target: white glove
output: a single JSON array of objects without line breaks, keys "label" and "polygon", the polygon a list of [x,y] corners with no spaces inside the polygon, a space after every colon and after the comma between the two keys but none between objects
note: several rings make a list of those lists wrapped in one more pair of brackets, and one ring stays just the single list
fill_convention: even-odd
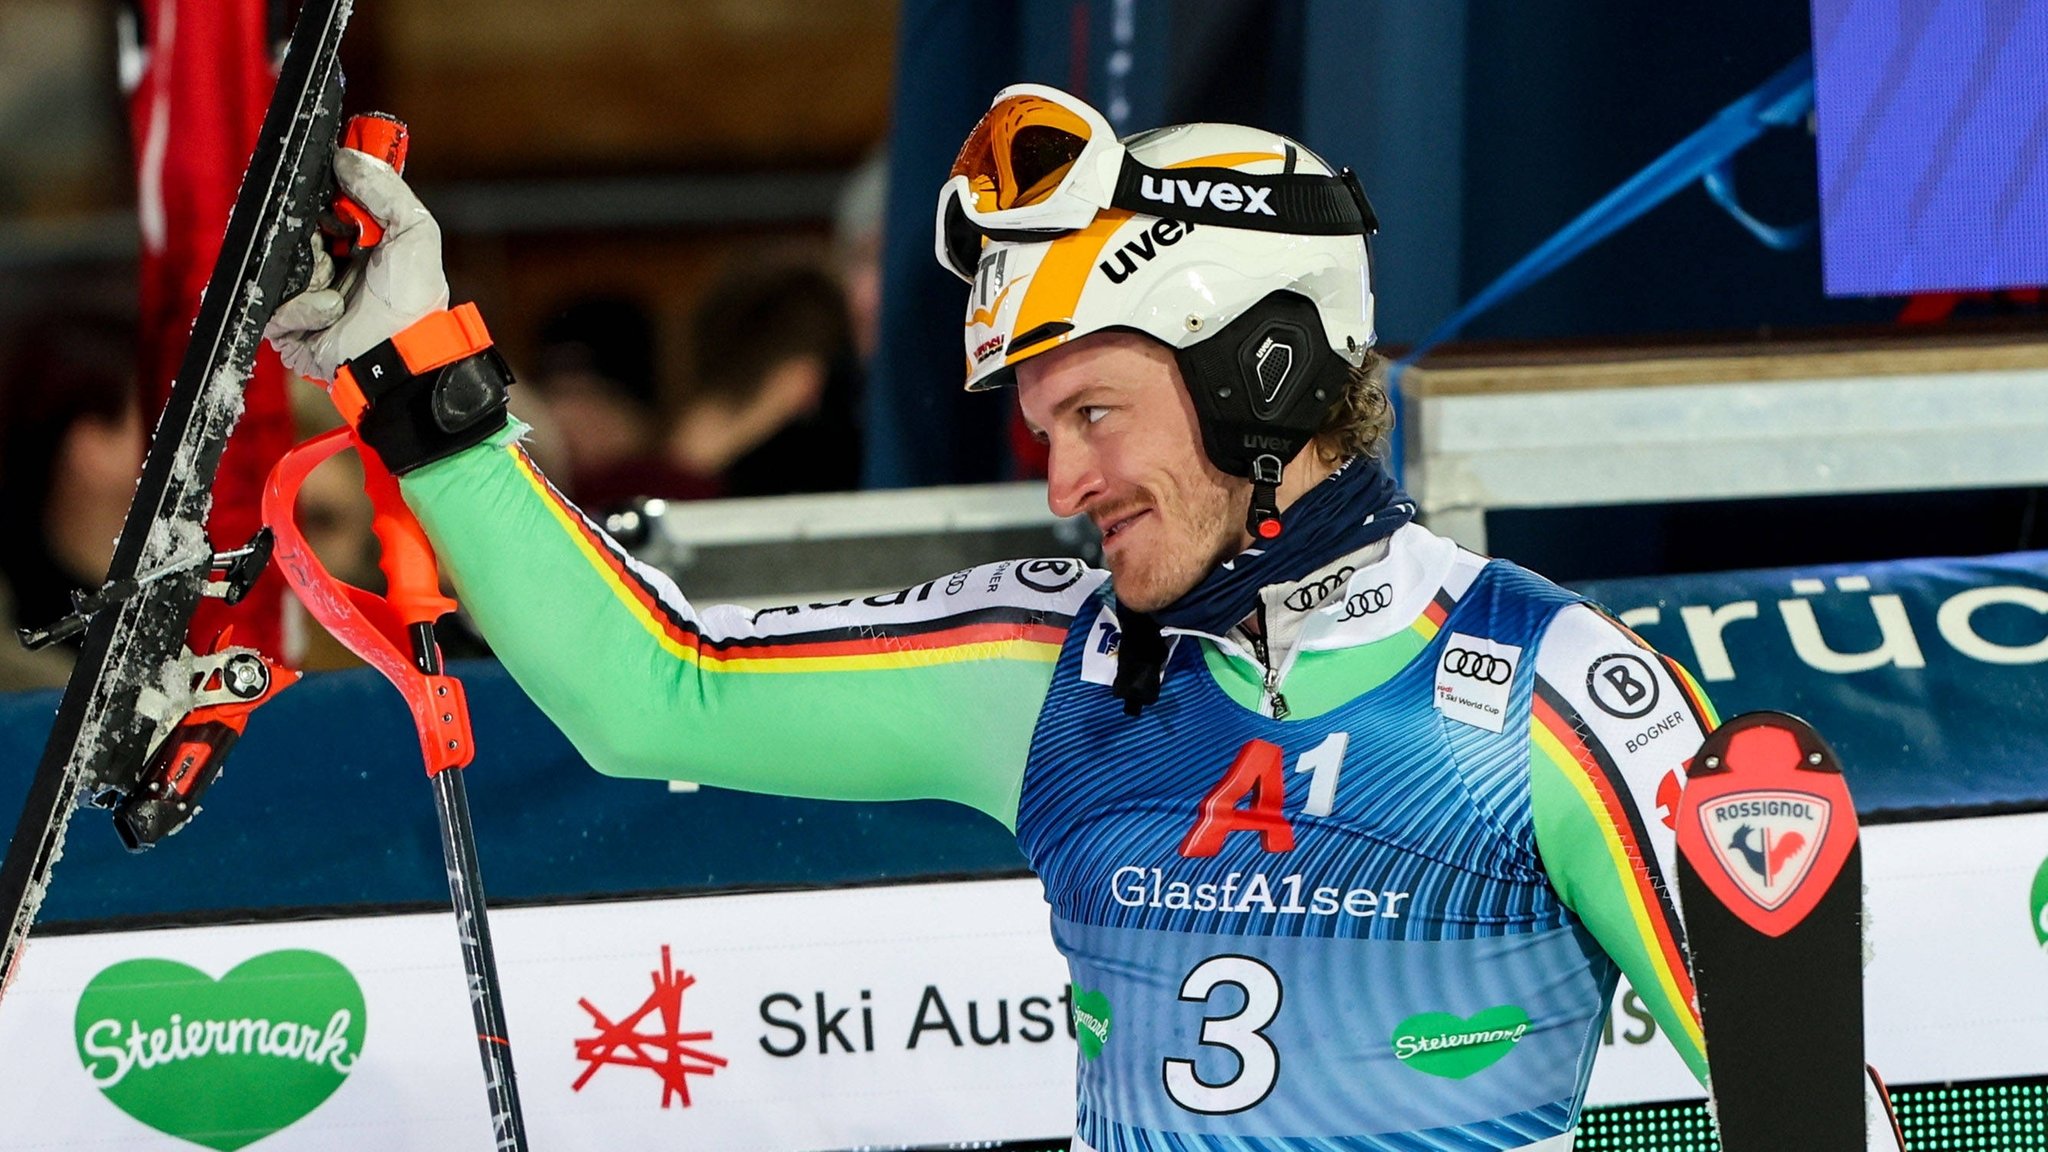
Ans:
[{"label": "white glove", "polygon": [[345,148],[337,151],[333,167],[340,188],[384,228],[383,241],[357,257],[358,263],[342,285],[333,286],[333,266],[317,234],[314,238],[314,271],[309,288],[281,305],[263,332],[289,369],[309,379],[331,383],[339,366],[387,340],[429,314],[446,309],[449,294],[442,267],[440,227],[393,168],[367,153]]}]

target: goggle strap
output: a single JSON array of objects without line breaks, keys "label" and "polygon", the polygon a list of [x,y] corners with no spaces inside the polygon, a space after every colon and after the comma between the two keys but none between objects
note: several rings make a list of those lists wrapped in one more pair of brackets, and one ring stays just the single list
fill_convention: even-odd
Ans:
[{"label": "goggle strap", "polygon": [[1351,167],[1344,167],[1339,171],[1339,176],[1352,196],[1360,213],[1366,234],[1376,234],[1379,226],[1376,214]]},{"label": "goggle strap", "polygon": [[1125,156],[1111,200],[1112,207],[1193,223],[1272,232],[1311,235],[1369,235],[1378,229],[1376,219],[1349,169],[1336,177],[1302,173],[1264,175],[1223,168],[1196,167],[1157,169]]}]

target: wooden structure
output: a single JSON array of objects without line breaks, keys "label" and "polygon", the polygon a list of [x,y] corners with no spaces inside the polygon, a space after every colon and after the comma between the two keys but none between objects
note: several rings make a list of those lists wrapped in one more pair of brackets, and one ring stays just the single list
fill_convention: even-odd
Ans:
[{"label": "wooden structure", "polygon": [[1486,513],[1492,510],[2048,485],[2048,338],[2038,334],[1910,337],[1600,352],[1581,350],[1431,356],[1405,373],[1402,415],[1407,483],[1431,526],[1478,550],[1486,548]]}]

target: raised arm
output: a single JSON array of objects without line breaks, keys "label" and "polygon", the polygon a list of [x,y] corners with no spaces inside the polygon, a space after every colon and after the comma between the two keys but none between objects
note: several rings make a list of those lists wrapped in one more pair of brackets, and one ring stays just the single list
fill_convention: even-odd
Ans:
[{"label": "raised arm", "polygon": [[344,148],[334,162],[342,188],[383,226],[384,238],[341,280],[317,247],[312,287],[279,308],[266,334],[295,372],[323,382],[360,439],[394,474],[466,603],[512,675],[597,769],[614,775],[677,779],[794,795],[856,799],[941,798],[969,804],[1012,826],[1031,732],[1069,619],[1103,577],[1072,561],[1036,561],[1029,572],[1007,564],[959,573],[898,593],[838,603],[750,613],[724,607],[698,615],[668,579],[634,561],[550,487],[520,447],[507,407],[510,374],[473,306],[448,311],[437,224],[395,171],[375,158]]},{"label": "raised arm", "polygon": [[1577,605],[1558,613],[1538,647],[1536,699],[1531,728],[1531,799],[1538,848],[1553,885],[1623,972],[1696,1077],[1706,1084],[1707,1064],[1676,904],[1675,837],[1670,820],[1688,761],[1717,720],[1703,692],[1680,666],[1655,652],[1625,628],[1589,606]]},{"label": "raised arm", "polygon": [[697,612],[668,577],[635,561],[551,487],[507,429],[491,441],[407,475],[402,489],[456,581],[458,593],[512,675],[596,768],[611,775],[678,779],[783,794],[852,799],[940,798],[966,803],[1011,826],[1031,732],[1068,624],[1103,577],[1074,560],[1045,560],[985,565],[891,593],[833,603],[753,610],[721,605]]}]

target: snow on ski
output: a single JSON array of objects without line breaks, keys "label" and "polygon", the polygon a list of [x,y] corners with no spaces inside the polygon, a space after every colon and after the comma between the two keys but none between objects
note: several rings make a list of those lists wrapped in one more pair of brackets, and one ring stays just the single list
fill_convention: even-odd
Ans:
[{"label": "snow on ski", "polygon": [[252,158],[245,172],[188,346],[155,432],[102,591],[81,600],[79,612],[60,628],[84,629],[85,638],[0,871],[0,916],[8,925],[0,949],[0,996],[13,972],[61,851],[71,811],[84,802],[108,806],[133,795],[154,749],[198,700],[193,676],[201,661],[184,653],[188,624],[203,594],[233,591],[221,572],[243,554],[216,552],[205,531],[212,485],[224,445],[238,418],[264,325],[304,271],[306,239],[315,225],[340,118],[341,81],[337,51],[351,11],[351,0],[306,0],[287,46]]}]

